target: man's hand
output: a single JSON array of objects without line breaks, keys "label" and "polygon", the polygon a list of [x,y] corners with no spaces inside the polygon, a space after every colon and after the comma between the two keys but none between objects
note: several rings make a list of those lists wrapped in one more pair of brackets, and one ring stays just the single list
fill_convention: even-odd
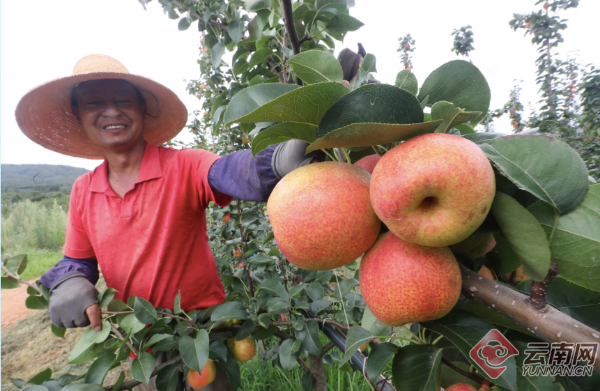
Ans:
[{"label": "man's hand", "polygon": [[58,280],[50,290],[50,295],[49,310],[51,319],[55,326],[62,328],[86,327],[91,324],[97,332],[102,329],[101,320],[97,299],[98,292],[94,285],[88,280],[83,273],[72,273]]},{"label": "man's hand", "polygon": [[303,166],[309,164],[323,161],[325,156],[322,151],[316,151],[306,154],[306,149],[309,145],[306,141],[293,139],[280,144],[274,151],[271,164],[274,174],[280,179],[295,169]]}]

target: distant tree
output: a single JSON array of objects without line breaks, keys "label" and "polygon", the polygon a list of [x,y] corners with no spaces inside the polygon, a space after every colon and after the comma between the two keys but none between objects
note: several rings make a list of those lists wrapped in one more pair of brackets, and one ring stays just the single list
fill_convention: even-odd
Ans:
[{"label": "distant tree", "polygon": [[399,47],[396,51],[401,53],[401,62],[404,66],[405,69],[412,69],[413,66],[410,53],[414,52],[416,48],[415,44],[415,40],[414,40],[409,33],[403,37],[398,39],[399,43]]},{"label": "distant tree", "polygon": [[470,25],[465,26],[457,30],[453,30],[452,34],[454,38],[452,51],[457,55],[462,55],[467,58],[472,62],[470,59],[469,53],[475,49],[473,46],[474,39],[473,36],[474,34]]}]

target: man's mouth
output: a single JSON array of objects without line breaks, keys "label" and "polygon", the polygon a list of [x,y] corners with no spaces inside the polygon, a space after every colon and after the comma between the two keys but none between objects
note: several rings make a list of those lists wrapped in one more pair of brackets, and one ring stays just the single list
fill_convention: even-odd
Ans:
[{"label": "man's mouth", "polygon": [[104,127],[105,130],[111,130],[122,129],[126,127],[125,125],[109,125]]}]

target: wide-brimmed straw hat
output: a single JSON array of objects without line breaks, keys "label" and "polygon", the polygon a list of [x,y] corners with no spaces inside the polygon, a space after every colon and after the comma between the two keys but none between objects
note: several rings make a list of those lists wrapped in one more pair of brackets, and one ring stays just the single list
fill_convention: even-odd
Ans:
[{"label": "wide-brimmed straw hat", "polygon": [[16,120],[23,133],[33,141],[46,148],[66,155],[91,159],[100,159],[104,157],[101,149],[89,140],[80,123],[74,115],[71,106],[71,94],[74,86],[85,81],[101,79],[121,79],[130,82],[141,92],[146,102],[147,114],[144,119],[144,139],[155,146],[170,140],[178,134],[187,122],[187,109],[175,93],[168,88],[148,78],[132,74],[118,61],[107,55],[95,54],[84,57],[77,62],[71,76],[56,79],[35,88],[26,94],[20,101],[16,110]]}]

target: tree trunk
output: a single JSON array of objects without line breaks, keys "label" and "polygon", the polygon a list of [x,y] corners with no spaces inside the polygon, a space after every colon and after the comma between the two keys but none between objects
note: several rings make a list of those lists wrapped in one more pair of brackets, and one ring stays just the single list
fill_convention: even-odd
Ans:
[{"label": "tree trunk", "polygon": [[313,391],[327,391],[327,379],[326,375],[323,361],[322,356],[312,355],[314,354],[309,354],[309,358],[310,370],[313,377]]}]

